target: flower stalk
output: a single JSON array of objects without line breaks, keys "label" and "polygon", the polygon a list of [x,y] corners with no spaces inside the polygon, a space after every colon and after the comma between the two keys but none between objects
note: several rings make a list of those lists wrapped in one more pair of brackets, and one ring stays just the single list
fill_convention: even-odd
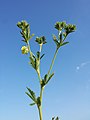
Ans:
[{"label": "flower stalk", "polygon": [[49,76],[51,71],[54,64],[54,62],[56,58],[56,56],[58,52],[58,47],[56,50],[53,58],[48,72],[48,76]]}]

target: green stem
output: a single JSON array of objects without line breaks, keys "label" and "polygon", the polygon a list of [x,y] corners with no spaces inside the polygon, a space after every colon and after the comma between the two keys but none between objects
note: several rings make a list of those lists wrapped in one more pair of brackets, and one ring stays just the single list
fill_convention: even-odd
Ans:
[{"label": "green stem", "polygon": [[38,108],[39,112],[39,116],[40,120],[42,120],[42,107],[40,105]]},{"label": "green stem", "polygon": [[39,112],[39,116],[40,120],[42,120],[42,97],[44,88],[42,87],[41,86],[40,97],[40,101],[41,103],[39,107],[38,106]]},{"label": "green stem", "polygon": [[[41,80],[40,69],[40,65],[39,68],[37,72],[39,80],[40,82]],[[29,42],[27,42],[27,45],[29,49],[29,53],[31,57],[32,53],[31,51]]]},{"label": "green stem", "polygon": [[[39,116],[40,120],[42,120],[42,96],[44,88],[41,86],[41,78],[40,69],[40,65],[39,68],[37,72],[40,83],[41,88],[40,93],[40,102],[41,104],[39,106],[37,105],[39,113]],[[30,57],[32,54],[32,52],[31,51],[29,41],[27,44],[29,49]],[[42,49],[42,44],[40,47],[40,54]]]},{"label": "green stem", "polygon": [[[41,73],[40,73],[40,63],[39,63],[39,68],[38,71],[37,70],[38,77],[40,82],[41,81]],[[40,45],[40,54],[42,49],[42,45]],[[39,60],[41,59],[39,58]],[[40,62],[40,61],[39,61]],[[41,83],[40,83],[41,84]]]},{"label": "green stem", "polygon": [[[41,77],[40,69],[40,65],[39,64],[39,68],[37,72],[40,83],[40,87],[41,87],[40,92],[40,105],[38,106],[39,116],[40,120],[44,119],[42,117],[42,97],[44,88],[41,86],[41,81],[42,80]],[[42,45],[40,45],[40,52],[41,54],[42,46]],[[40,59],[40,58],[39,57],[39,59]]]},{"label": "green stem", "polygon": [[58,50],[58,47],[56,50],[53,58],[48,72],[48,78],[49,76],[49,75],[51,71],[54,64],[54,60],[55,61]]},{"label": "green stem", "polygon": [[28,40],[27,45],[29,49],[30,57],[32,53],[30,47],[29,41]]},{"label": "green stem", "polygon": [[45,87],[41,87],[40,96],[41,106],[42,104],[42,96],[44,88]]},{"label": "green stem", "polygon": [[40,99],[40,104],[37,104],[37,106],[39,114],[39,120],[42,120],[43,119],[42,112],[42,96],[44,88],[42,87],[41,86],[40,94],[40,98],[39,101]]},{"label": "green stem", "polygon": [[38,71],[37,71],[39,82],[41,81],[40,69],[40,67]]}]

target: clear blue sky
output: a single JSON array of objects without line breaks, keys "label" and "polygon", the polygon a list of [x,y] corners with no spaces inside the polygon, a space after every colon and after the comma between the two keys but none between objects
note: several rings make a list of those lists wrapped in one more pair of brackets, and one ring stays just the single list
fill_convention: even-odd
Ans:
[{"label": "clear blue sky", "polygon": [[51,117],[55,116],[59,116],[61,120],[90,120],[90,36],[89,38],[90,32],[90,0],[37,0],[39,1],[31,0],[7,0],[9,1],[4,0],[0,0],[0,120],[38,120],[38,115],[36,107],[29,107],[29,103],[33,102],[25,95],[26,86],[30,87],[38,94],[38,89],[39,91],[38,84],[37,76],[34,71],[28,64],[29,60],[28,57],[21,54],[21,46],[24,45],[21,37],[19,33],[19,30],[16,25],[18,21],[25,20],[30,23],[31,27],[31,33],[35,33],[35,37],[30,42],[32,50],[35,52],[39,49],[37,44],[34,41],[36,36],[46,35],[47,40],[47,44],[44,46],[43,51],[45,54],[41,64],[42,68],[42,77],[46,73],[49,67],[48,66],[51,62],[52,57],[55,50],[55,45],[52,40],[52,34],[56,33],[54,26],[55,22],[60,21],[65,21],[68,23],[76,24],[77,28],[77,31],[68,36],[67,40],[71,43],[60,49],[56,59],[55,64],[53,68],[55,75],[47,86],[44,92],[43,101],[43,116],[44,116],[43,120],[51,120]]}]

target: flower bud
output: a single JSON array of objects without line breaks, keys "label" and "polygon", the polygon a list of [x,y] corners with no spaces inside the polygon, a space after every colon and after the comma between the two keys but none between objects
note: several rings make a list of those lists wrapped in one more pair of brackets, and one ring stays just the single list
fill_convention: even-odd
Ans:
[{"label": "flower bud", "polygon": [[45,44],[46,42],[47,44],[46,39],[43,35],[42,37],[36,37],[36,40],[35,41],[40,45],[41,44]]},{"label": "flower bud", "polygon": [[66,22],[56,22],[55,27],[56,29],[60,31],[64,28],[65,28],[66,24]]}]

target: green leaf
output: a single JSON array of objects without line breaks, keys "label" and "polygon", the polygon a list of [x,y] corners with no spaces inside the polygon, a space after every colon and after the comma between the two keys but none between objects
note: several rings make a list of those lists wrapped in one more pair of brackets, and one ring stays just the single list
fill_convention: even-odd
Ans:
[{"label": "green leaf", "polygon": [[37,58],[39,61],[40,57],[40,53],[41,52],[37,51]]},{"label": "green leaf", "polygon": [[58,117],[54,120],[59,120],[59,117]]},{"label": "green leaf", "polygon": [[59,117],[56,117],[56,119],[55,118],[54,116],[52,119],[53,120],[60,120],[59,119]]},{"label": "green leaf", "polygon": [[37,103],[30,103],[32,104],[28,104],[31,106],[35,105]]},{"label": "green leaf", "polygon": [[45,82],[46,81],[48,76],[47,73],[44,77]]},{"label": "green leaf", "polygon": [[31,95],[27,92],[25,92],[28,96],[29,97],[34,101]]},{"label": "green leaf", "polygon": [[30,56],[30,63],[35,70],[35,62],[32,56]]},{"label": "green leaf", "polygon": [[37,55],[38,56],[32,55],[34,54],[30,55],[30,63],[35,70],[37,71],[39,67],[40,63],[40,52],[38,50]]},{"label": "green leaf", "polygon": [[58,40],[54,40],[54,41],[58,48],[60,46],[60,42],[59,44]]},{"label": "green leaf", "polygon": [[63,46],[69,43],[70,42],[65,42],[60,45],[61,46]]},{"label": "green leaf", "polygon": [[32,52],[32,57],[35,59],[36,58],[34,54]]},{"label": "green leaf", "polygon": [[23,31],[22,32],[20,31],[21,34],[24,39],[26,40],[26,37]]},{"label": "green leaf", "polygon": [[36,98],[35,94],[31,89],[27,87],[27,90],[28,90],[30,94],[27,94],[27,92],[25,93],[30,96],[29,97],[31,96],[31,100],[32,98],[36,103]]},{"label": "green leaf", "polygon": [[[55,43],[58,49],[60,47],[60,43],[56,37],[57,36],[53,35],[53,40]],[[59,38],[60,40],[60,35]]]},{"label": "green leaf", "polygon": [[37,105],[40,106],[41,104],[40,97],[38,97],[37,100]]},{"label": "green leaf", "polygon": [[54,120],[55,117],[53,117],[52,120]]},{"label": "green leaf", "polygon": [[42,59],[45,54],[44,54],[39,58]]},{"label": "green leaf", "polygon": [[46,84],[49,82],[52,77],[53,77],[54,73],[50,74],[50,75],[47,81],[46,80]]},{"label": "green leaf", "polygon": [[53,73],[49,76],[48,80],[49,80],[53,77],[54,73]]},{"label": "green leaf", "polygon": [[42,78],[41,85],[43,88],[46,84],[48,75],[47,74],[43,77],[45,78],[43,80]]},{"label": "green leaf", "polygon": [[37,69],[37,59],[35,57],[35,69]]}]

